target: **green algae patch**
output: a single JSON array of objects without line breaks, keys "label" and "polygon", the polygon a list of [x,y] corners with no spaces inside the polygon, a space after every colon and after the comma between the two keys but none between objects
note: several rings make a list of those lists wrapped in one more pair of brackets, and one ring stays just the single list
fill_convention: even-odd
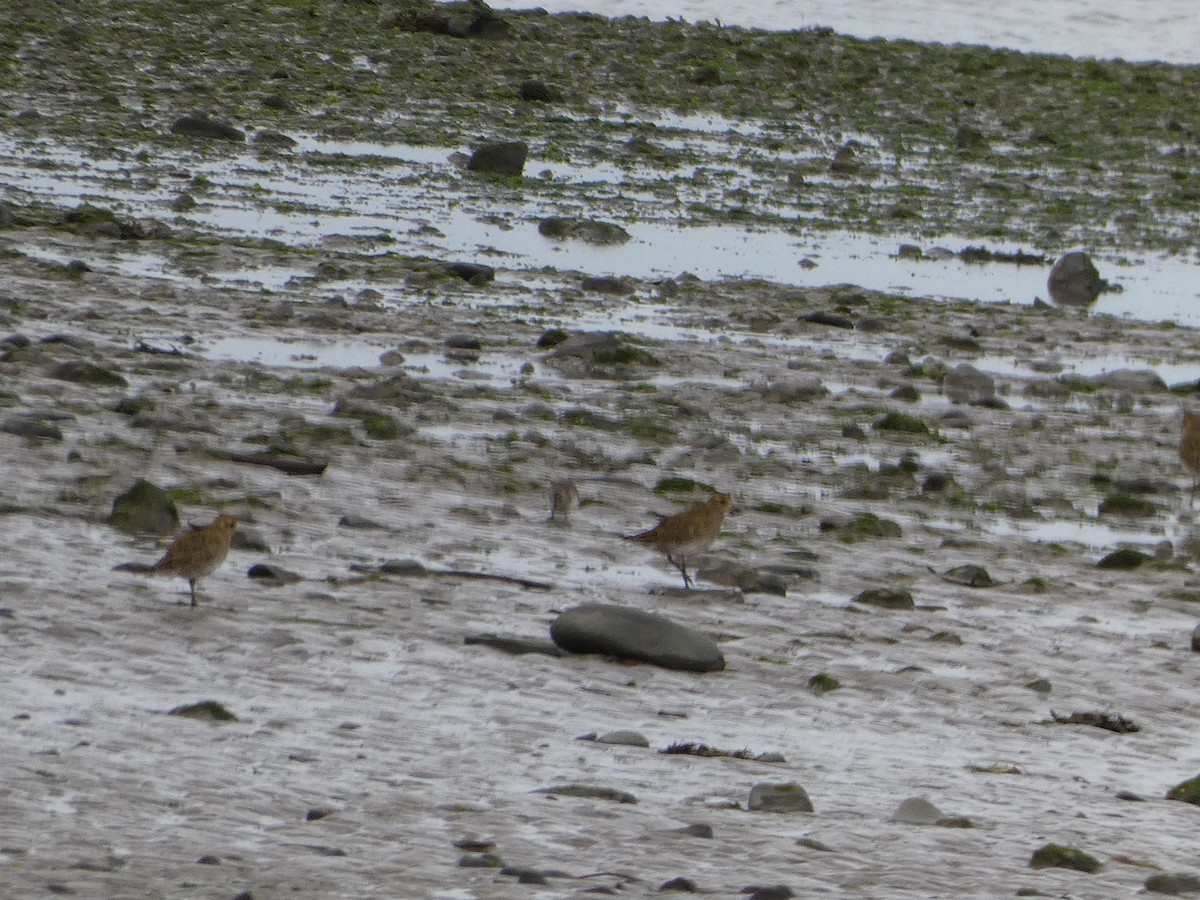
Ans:
[{"label": "green algae patch", "polygon": [[1056,867],[1076,870],[1091,874],[1099,871],[1104,867],[1097,859],[1080,850],[1060,845],[1049,843],[1035,851],[1032,855],[1029,864],[1030,868],[1038,869]]},{"label": "green algae patch", "polygon": [[1195,805],[1200,805],[1200,774],[1177,785],[1169,790],[1166,795],[1166,799],[1185,802]]},{"label": "green algae patch", "polygon": [[1148,562],[1152,561],[1154,557],[1132,548],[1122,548],[1103,557],[1097,564],[1098,568],[1122,571],[1128,571],[1138,568]]},{"label": "green algae patch", "polygon": [[219,722],[235,722],[240,720],[221,703],[214,700],[205,700],[196,703],[177,706],[169,711],[168,715]]}]

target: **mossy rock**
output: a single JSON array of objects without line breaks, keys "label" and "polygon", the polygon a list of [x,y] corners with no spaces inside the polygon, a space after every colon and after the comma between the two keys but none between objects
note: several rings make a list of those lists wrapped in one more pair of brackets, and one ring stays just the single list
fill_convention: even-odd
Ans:
[{"label": "mossy rock", "polygon": [[550,328],[539,337],[536,343],[537,348],[545,350],[551,349],[567,340],[570,336],[568,332],[560,328]]},{"label": "mossy rock", "polygon": [[1199,775],[1177,785],[1169,790],[1166,795],[1166,799],[1180,801],[1196,805],[1200,805],[1200,775]]},{"label": "mossy rock", "polygon": [[900,412],[889,412],[872,424],[876,431],[893,431],[901,433],[931,436],[933,432],[928,425],[920,419]]},{"label": "mossy rock", "polygon": [[117,373],[98,365],[79,360],[68,360],[57,366],[51,373],[51,377],[61,380],[82,384],[104,387],[118,386],[123,387],[128,386],[128,382],[124,377]]},{"label": "mossy rock", "polygon": [[219,722],[234,722],[238,721],[237,717],[218,701],[206,700],[195,703],[177,706],[169,711],[168,715],[199,719],[206,719]]},{"label": "mossy rock", "polygon": [[834,677],[825,673],[818,673],[810,678],[807,684],[810,691],[817,694],[822,694],[834,691],[839,689],[843,686],[840,681]]},{"label": "mossy rock", "polygon": [[662,495],[676,493],[690,493],[698,490],[713,493],[716,489],[712,486],[686,477],[674,476],[669,476],[659,480],[652,490],[654,494]]},{"label": "mossy rock", "polygon": [[751,811],[782,813],[797,812],[814,812],[814,807],[805,789],[796,782],[775,784],[769,783],[760,783],[753,786],[748,799],[747,808]]},{"label": "mossy rock", "polygon": [[915,604],[911,592],[903,588],[884,588],[865,589],[853,598],[853,602],[860,603],[884,609],[903,610],[915,609]]},{"label": "mossy rock", "polygon": [[1148,562],[1152,561],[1153,557],[1140,551],[1130,548],[1122,548],[1103,557],[1097,564],[1097,568],[1128,571],[1135,569]]},{"label": "mossy rock", "polygon": [[1054,867],[1072,869],[1091,874],[1099,871],[1103,866],[1098,860],[1086,853],[1077,849],[1050,843],[1033,852],[1028,867],[1037,869]]},{"label": "mossy rock", "polygon": [[880,539],[900,538],[903,532],[901,526],[896,522],[881,518],[872,513],[865,512],[858,515],[846,526],[840,532],[840,537],[845,542],[851,543],[871,538]]},{"label": "mossy rock", "polygon": [[179,528],[181,518],[175,503],[164,490],[144,479],[139,479],[129,490],[115,499],[108,523],[121,531],[134,534],[145,533],[163,536],[173,535]]},{"label": "mossy rock", "polygon": [[1158,514],[1160,507],[1144,498],[1124,493],[1107,495],[1101,502],[1098,511],[1101,516],[1112,515],[1135,517],[1152,517]]}]

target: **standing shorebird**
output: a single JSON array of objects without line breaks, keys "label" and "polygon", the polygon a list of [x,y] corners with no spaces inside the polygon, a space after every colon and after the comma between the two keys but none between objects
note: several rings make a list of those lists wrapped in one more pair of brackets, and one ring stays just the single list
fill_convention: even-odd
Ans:
[{"label": "standing shorebird", "polygon": [[692,588],[692,582],[687,571],[687,559],[705,551],[717,537],[725,515],[732,505],[732,499],[729,494],[715,492],[708,500],[679,513],[661,518],[659,524],[639,534],[625,536],[626,539],[657,550],[665,554],[668,561],[680,571],[683,577],[685,588]]},{"label": "standing shorebird", "polygon": [[1179,456],[1184,465],[1192,472],[1192,488],[1191,492],[1193,501],[1197,487],[1197,482],[1200,477],[1200,414],[1184,412],[1183,417],[1181,438],[1178,449]]},{"label": "standing shorebird", "polygon": [[237,524],[237,519],[230,515],[221,514],[209,525],[192,529],[177,537],[158,561],[151,565],[125,564],[116,568],[147,574],[173,575],[185,578],[189,584],[192,607],[197,606],[196,585],[199,580],[215,571],[224,561],[229,553],[232,534]]}]

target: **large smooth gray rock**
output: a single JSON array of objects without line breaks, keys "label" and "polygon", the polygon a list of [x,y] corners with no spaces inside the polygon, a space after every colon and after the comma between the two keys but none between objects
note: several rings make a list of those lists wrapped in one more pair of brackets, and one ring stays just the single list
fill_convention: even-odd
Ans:
[{"label": "large smooth gray rock", "polygon": [[1095,302],[1105,285],[1089,255],[1080,251],[1065,253],[1054,263],[1049,274],[1047,285],[1051,298],[1056,305],[1069,307],[1086,308]]},{"label": "large smooth gray rock", "polygon": [[662,616],[631,608],[602,604],[586,604],[564,611],[550,626],[551,639],[562,649],[576,653],[598,653],[648,663],[666,668],[700,672],[721,671],[725,666],[725,659],[716,644],[710,638]]},{"label": "large smooth gray rock", "polygon": [[797,783],[791,782],[782,784],[758,783],[752,787],[748,801],[748,810],[755,811],[783,813],[796,812],[813,812],[814,808],[805,789]]}]

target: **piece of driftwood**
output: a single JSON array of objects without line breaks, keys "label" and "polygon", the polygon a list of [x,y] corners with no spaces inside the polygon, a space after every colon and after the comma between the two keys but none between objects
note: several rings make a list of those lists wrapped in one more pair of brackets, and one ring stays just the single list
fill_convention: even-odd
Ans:
[{"label": "piece of driftwood", "polygon": [[281,456],[266,452],[251,453],[231,452],[213,452],[214,456],[234,462],[271,467],[290,475],[322,475],[329,463],[324,460],[308,460],[295,457]]}]

